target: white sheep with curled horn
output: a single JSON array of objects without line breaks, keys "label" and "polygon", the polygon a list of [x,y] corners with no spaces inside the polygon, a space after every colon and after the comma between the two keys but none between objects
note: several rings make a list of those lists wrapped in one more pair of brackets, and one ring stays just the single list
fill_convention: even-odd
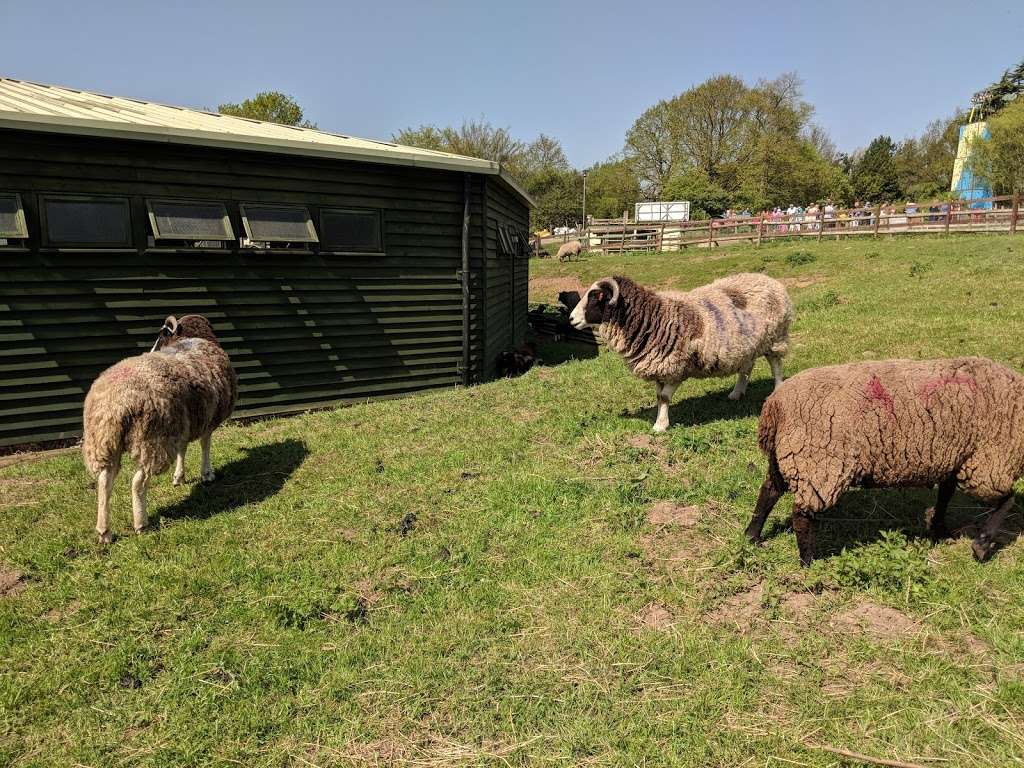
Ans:
[{"label": "white sheep with curled horn", "polygon": [[113,539],[109,529],[109,505],[112,488],[125,453],[138,464],[132,480],[133,524],[137,534],[147,527],[146,492],[150,478],[165,472],[176,458],[174,484],[183,482],[185,453],[188,443],[199,439],[202,447],[202,480],[207,483],[215,478],[210,461],[211,432],[230,416],[238,396],[237,377],[208,320],[201,315],[186,315],[179,319],[168,316],[150,352],[123,360],[99,374],[84,401],[82,454],[87,468],[97,481],[98,508],[96,530],[101,542],[108,543]]},{"label": "white sheep with curled horn", "polygon": [[687,292],[654,292],[623,276],[606,277],[593,283],[569,316],[574,328],[598,327],[608,347],[619,353],[635,376],[655,383],[659,411],[652,430],[663,433],[669,426],[669,405],[674,392],[684,379],[739,375],[729,399],[738,400],[743,396],[756,359],[763,355],[770,364],[777,387],[782,381],[782,360],[788,351],[788,331],[793,315],[792,303],[782,283],[760,273],[745,273],[726,277]]}]

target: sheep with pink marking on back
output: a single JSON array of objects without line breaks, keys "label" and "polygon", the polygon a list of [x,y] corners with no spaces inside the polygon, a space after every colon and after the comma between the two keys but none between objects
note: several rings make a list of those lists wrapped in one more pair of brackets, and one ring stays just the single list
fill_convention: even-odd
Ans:
[{"label": "sheep with pink marking on back", "polygon": [[185,315],[179,320],[168,316],[150,353],[124,359],[99,374],[84,400],[82,457],[88,470],[97,480],[98,509],[96,530],[101,542],[108,543],[113,539],[109,529],[109,504],[113,485],[126,453],[138,464],[132,480],[133,523],[137,534],[147,526],[146,491],[151,478],[166,471],[176,459],[175,485],[184,481],[184,458],[188,443],[199,439],[202,449],[202,480],[207,483],[215,478],[209,458],[211,433],[232,414],[238,395],[238,379],[208,320],[200,315]]},{"label": "sheep with pink marking on back", "polygon": [[1013,485],[1024,473],[1024,376],[984,357],[929,360],[890,360],[853,363],[806,370],[784,383],[764,402],[757,439],[768,460],[768,469],[746,536],[757,544],[767,517],[784,492],[793,492],[793,521],[802,565],[809,565],[814,556],[814,520],[852,487],[938,486],[936,505],[925,511],[926,528],[935,540],[948,536],[945,512],[957,486],[993,507],[972,545],[976,559],[985,560],[994,552],[998,530],[1014,502]]},{"label": "sheep with pink marking on back", "polygon": [[739,375],[729,398],[736,401],[743,396],[756,359],[764,355],[771,367],[777,388],[782,381],[782,360],[788,351],[788,331],[793,315],[792,304],[784,286],[777,280],[755,272],[726,277],[686,292],[655,292],[621,276],[604,278],[591,285],[569,316],[574,328],[598,327],[609,348],[621,354],[635,376],[655,383],[659,414],[652,430],[663,433],[669,427],[669,405],[674,392],[684,379]]}]

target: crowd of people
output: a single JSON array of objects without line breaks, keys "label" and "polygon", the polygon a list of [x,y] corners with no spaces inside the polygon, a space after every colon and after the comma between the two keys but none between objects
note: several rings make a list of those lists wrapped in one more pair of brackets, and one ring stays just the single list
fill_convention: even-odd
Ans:
[{"label": "crowd of people", "polygon": [[755,218],[779,231],[816,230],[820,227],[843,227],[874,226],[878,217],[890,224],[904,225],[922,221],[932,223],[944,221],[949,212],[958,213],[961,209],[961,203],[940,202],[929,204],[926,211],[913,201],[897,204],[887,202],[877,205],[870,202],[856,201],[851,208],[841,208],[829,200],[819,203],[813,203],[805,207],[793,204],[786,208],[778,207],[753,214],[747,209],[739,210],[727,209],[721,218],[724,221]]}]

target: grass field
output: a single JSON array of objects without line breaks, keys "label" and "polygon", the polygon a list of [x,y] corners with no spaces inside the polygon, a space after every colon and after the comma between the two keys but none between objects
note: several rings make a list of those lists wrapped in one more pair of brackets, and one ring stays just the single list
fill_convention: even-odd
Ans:
[{"label": "grass field", "polygon": [[[785,499],[769,519],[766,546],[751,548],[741,538],[765,468],[755,444],[757,412],[769,389],[767,365],[759,363],[745,402],[726,402],[732,380],[688,382],[676,394],[671,431],[652,437],[653,388],[630,377],[619,358],[605,352],[488,385],[221,429],[214,438],[215,484],[174,488],[166,474],[150,490],[151,511],[161,515],[158,531],[102,546],[94,541],[94,492],[76,453],[0,470],[0,765],[174,766],[517,765],[846,766],[822,745],[933,766],[1024,765],[1024,544],[1013,539],[986,565],[974,563],[966,538],[934,546],[924,538],[920,511],[932,502],[929,490],[851,492],[821,525],[815,566],[800,570]],[[558,288],[617,271],[665,287],[686,288],[731,272],[758,269],[787,280],[798,312],[788,371],[833,362],[891,356],[986,355],[1024,368],[1024,237],[967,237],[763,245],[681,253],[598,257],[571,264],[533,262],[532,301],[553,303]],[[114,530],[131,530],[126,472],[115,494]],[[951,524],[970,527],[982,510],[959,494],[951,506]],[[572,351],[546,346],[549,363]],[[187,463],[191,481],[198,473],[198,450]]]}]

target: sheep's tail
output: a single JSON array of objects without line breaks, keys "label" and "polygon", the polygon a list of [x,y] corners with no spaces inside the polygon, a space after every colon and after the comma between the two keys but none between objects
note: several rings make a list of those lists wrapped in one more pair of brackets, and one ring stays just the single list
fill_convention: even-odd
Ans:
[{"label": "sheep's tail", "polygon": [[91,397],[92,391],[86,400],[83,416],[83,430],[82,453],[87,470],[96,478],[103,469],[119,469],[123,454],[128,450],[128,442],[132,424],[132,416],[129,410],[112,398]]},{"label": "sheep's tail", "polygon": [[758,427],[758,444],[761,450],[769,457],[770,461],[774,461],[776,449],[776,438],[783,415],[783,410],[772,396],[769,396],[763,406]]}]

